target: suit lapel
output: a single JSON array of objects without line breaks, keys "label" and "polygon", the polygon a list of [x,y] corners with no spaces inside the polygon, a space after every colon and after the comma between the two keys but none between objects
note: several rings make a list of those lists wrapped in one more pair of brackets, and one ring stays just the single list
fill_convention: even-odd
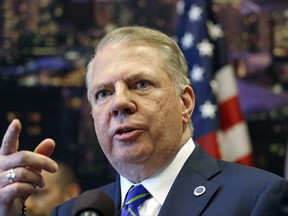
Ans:
[{"label": "suit lapel", "polygon": [[119,174],[117,174],[116,179],[116,180],[111,191],[112,192],[110,192],[113,197],[113,198],[115,205],[115,214],[116,216],[120,215],[121,211],[121,193],[120,182],[120,178]]},{"label": "suit lapel", "polygon": [[[179,215],[183,216],[187,215],[192,216],[196,216],[200,215],[218,189],[219,185],[208,180],[221,171],[220,169],[215,159],[214,159],[204,152],[198,144],[186,162],[172,186],[158,216]],[[201,195],[198,196],[194,195],[194,189],[200,186],[205,186],[205,192]]]},{"label": "suit lapel", "polygon": [[117,173],[115,182],[114,182],[103,186],[99,189],[106,193],[113,199],[115,206],[115,216],[121,215],[120,214],[121,208],[120,210],[121,204],[121,194],[120,181],[120,177]]}]

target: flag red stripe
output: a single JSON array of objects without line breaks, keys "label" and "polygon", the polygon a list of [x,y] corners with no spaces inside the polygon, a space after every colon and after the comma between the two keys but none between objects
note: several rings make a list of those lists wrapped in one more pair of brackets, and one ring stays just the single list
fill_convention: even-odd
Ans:
[{"label": "flag red stripe", "polygon": [[236,96],[235,96],[223,102],[219,105],[220,119],[221,129],[224,131],[228,130],[229,128],[238,123],[244,120],[241,109],[240,108],[239,98]]},{"label": "flag red stripe", "polygon": [[218,140],[215,132],[212,132],[208,134],[202,136],[197,139],[196,138],[196,142],[200,144],[206,152],[215,158],[219,159],[221,158],[220,155]]},{"label": "flag red stripe", "polygon": [[250,155],[247,155],[235,161],[237,163],[238,163],[250,166],[254,166],[254,161],[252,155],[253,154],[248,154]]}]

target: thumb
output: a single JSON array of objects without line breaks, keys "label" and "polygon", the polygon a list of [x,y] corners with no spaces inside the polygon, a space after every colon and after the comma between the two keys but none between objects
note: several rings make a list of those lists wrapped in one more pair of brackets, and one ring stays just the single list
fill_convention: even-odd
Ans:
[{"label": "thumb", "polygon": [[0,154],[3,155],[8,155],[17,152],[19,145],[19,137],[21,129],[21,124],[19,120],[18,119],[14,119],[10,124],[3,138],[2,143],[0,150]]},{"label": "thumb", "polygon": [[46,139],[44,140],[35,148],[34,152],[37,153],[50,157],[52,154],[55,148],[55,144],[54,140],[50,139]]}]

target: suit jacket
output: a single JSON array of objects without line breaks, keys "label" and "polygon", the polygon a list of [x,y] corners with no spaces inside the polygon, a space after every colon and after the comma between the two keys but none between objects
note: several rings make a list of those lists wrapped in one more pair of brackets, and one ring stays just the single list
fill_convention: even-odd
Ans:
[{"label": "suit jacket", "polygon": [[[288,181],[278,176],[260,169],[223,161],[216,160],[208,155],[198,144],[182,168],[171,188],[158,216],[200,216],[288,216]],[[114,201],[116,208],[116,215],[120,214],[121,197],[119,176],[117,176],[116,181],[110,184],[104,186],[99,189],[109,194]],[[72,210],[75,199],[73,199],[57,207],[52,212],[51,216],[68,216],[72,215]],[[193,192],[199,186],[204,186],[206,190],[202,195],[195,196]]]}]

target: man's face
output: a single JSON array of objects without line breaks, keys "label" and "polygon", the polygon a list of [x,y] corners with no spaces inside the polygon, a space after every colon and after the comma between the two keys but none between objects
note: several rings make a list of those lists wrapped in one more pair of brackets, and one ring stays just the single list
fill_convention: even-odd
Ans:
[{"label": "man's face", "polygon": [[129,172],[134,172],[130,168],[136,166],[140,167],[139,172],[144,169],[149,169],[148,173],[152,170],[156,170],[168,162],[177,152],[181,147],[181,137],[183,130],[183,103],[181,96],[177,95],[175,88],[166,71],[164,63],[160,56],[159,52],[155,47],[139,44],[129,44],[124,46],[110,45],[103,48],[96,56],[95,61],[92,78],[93,97],[92,106],[92,113],[96,133],[101,146],[105,154],[111,163],[119,173],[127,177]]},{"label": "man's face", "polygon": [[42,174],[45,181],[45,187],[41,189],[38,190],[28,198],[26,202],[28,213],[27,215],[36,216],[49,216],[53,208],[62,203],[65,201],[65,195],[64,190],[60,185],[58,181],[57,174],[53,174],[42,170]]}]

